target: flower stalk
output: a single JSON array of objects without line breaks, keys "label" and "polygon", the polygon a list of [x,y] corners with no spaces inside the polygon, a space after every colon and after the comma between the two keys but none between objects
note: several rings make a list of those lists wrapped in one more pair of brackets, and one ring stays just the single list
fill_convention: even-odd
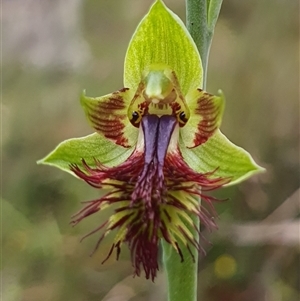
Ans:
[{"label": "flower stalk", "polygon": [[[197,301],[198,260],[199,254],[196,249],[192,249],[193,256],[190,256],[189,252],[184,248],[182,248],[184,261],[179,263],[177,252],[167,243],[163,240],[162,244],[163,250],[163,261],[166,273],[168,284],[168,301],[179,301],[183,300],[188,301]],[[202,63],[203,73],[203,85],[202,87],[205,91],[206,86],[208,61],[210,48],[213,36],[215,25],[221,8],[222,0],[186,0],[186,22],[187,28],[191,35],[199,51]],[[200,232],[200,224],[198,219],[190,215],[198,229]],[[192,229],[194,237],[197,237],[197,231]],[[201,204],[201,199],[199,196],[197,201]]]},{"label": "flower stalk", "polygon": [[203,89],[207,88],[206,87],[207,73],[207,68],[210,48],[214,32],[214,30],[219,14],[223,0],[186,0],[186,24],[187,28],[191,35],[198,49],[202,61],[203,73]]},{"label": "flower stalk", "polygon": [[[198,252],[195,248],[191,249],[192,257],[187,249],[181,246],[182,251],[183,261],[178,260],[178,255],[169,244],[163,241],[162,245],[163,249],[163,261],[168,284],[168,301],[177,301],[181,300],[190,301],[197,301],[197,285],[198,263]],[[191,216],[195,224],[200,228],[199,219]],[[193,233],[194,237],[197,237],[197,231],[193,229]],[[198,198],[198,202],[200,203],[202,199]]]}]

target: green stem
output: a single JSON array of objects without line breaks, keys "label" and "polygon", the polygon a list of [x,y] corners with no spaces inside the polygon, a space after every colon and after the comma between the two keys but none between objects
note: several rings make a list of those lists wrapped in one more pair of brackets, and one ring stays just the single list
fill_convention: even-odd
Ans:
[{"label": "green stem", "polygon": [[[180,257],[174,248],[166,242],[162,242],[163,252],[163,260],[165,269],[167,274],[168,288],[168,301],[197,301],[197,287],[198,265],[198,253],[196,249],[192,247],[191,251],[194,257],[194,261],[186,246],[179,244],[184,258],[184,262],[180,262]],[[212,40],[215,25],[218,18],[222,2],[222,0],[186,0],[187,27],[198,49],[202,61],[203,75],[203,90],[206,87],[207,71],[209,52]],[[200,228],[199,217],[191,216],[195,224]],[[194,237],[198,236],[196,229],[192,229]],[[199,203],[202,201],[199,197]]]},{"label": "green stem", "polygon": [[202,61],[203,73],[203,89],[205,89],[206,83],[207,67],[208,59],[210,44],[211,39],[210,39],[207,26],[207,0],[186,0],[186,24],[187,28],[191,35],[198,49]]},{"label": "green stem", "polygon": [[210,48],[214,32],[215,25],[217,21],[223,0],[186,0],[186,24],[187,28],[191,35],[198,49],[202,61],[203,73],[203,90],[206,86],[208,61]]},{"label": "green stem", "polygon": [[[198,263],[198,251],[192,246],[191,251],[194,257],[194,260],[185,245],[178,243],[182,253],[184,260],[183,262],[180,261],[180,257],[179,255],[170,244],[164,241],[162,244],[163,248],[163,260],[165,269],[167,274],[168,284],[168,301],[197,301],[197,285]],[[199,219],[193,216],[191,217],[197,226],[199,227]],[[193,229],[193,234],[195,237],[199,234]]]}]

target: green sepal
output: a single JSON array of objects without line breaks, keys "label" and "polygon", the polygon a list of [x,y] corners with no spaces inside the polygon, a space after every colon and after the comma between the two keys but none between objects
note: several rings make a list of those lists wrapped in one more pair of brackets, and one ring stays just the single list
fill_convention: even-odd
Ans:
[{"label": "green sepal", "polygon": [[189,91],[202,87],[202,75],[203,73],[201,60],[196,46],[194,42],[180,18],[167,8],[162,1],[157,0],[153,5],[148,13],[139,24],[131,40],[125,57],[124,78],[124,86],[135,91],[140,83],[143,72],[151,65],[156,64],[164,64],[169,66],[177,75],[181,90],[184,95]]},{"label": "green sepal", "polygon": [[125,148],[110,141],[97,133],[96,133],[83,137],[70,139],[64,141],[57,146],[54,151],[53,151],[44,158],[36,162],[39,164],[44,164],[53,166],[70,173],[74,175],[70,169],[70,164],[76,164],[82,168],[82,158],[91,167],[96,167],[95,159],[108,167],[116,166],[124,162],[130,156],[134,149],[135,148]]},{"label": "green sepal", "polygon": [[219,177],[232,179],[227,186],[236,184],[252,176],[265,170],[265,169],[256,164],[251,156],[248,152],[232,143],[218,130],[207,142],[197,147],[190,149],[186,148],[181,141],[180,149],[183,157],[189,166],[199,173],[206,173],[217,169],[212,177]]}]

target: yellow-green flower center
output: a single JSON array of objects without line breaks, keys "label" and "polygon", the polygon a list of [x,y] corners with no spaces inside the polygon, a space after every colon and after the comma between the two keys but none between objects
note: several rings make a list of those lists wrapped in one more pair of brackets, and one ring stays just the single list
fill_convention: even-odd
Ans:
[{"label": "yellow-green flower center", "polygon": [[134,96],[128,109],[128,118],[135,127],[139,127],[142,117],[148,115],[156,115],[160,117],[166,115],[170,115],[175,116],[180,127],[184,126],[190,117],[190,113],[184,97],[181,92],[175,72],[166,66],[162,65],[154,65],[144,72],[143,77]]}]

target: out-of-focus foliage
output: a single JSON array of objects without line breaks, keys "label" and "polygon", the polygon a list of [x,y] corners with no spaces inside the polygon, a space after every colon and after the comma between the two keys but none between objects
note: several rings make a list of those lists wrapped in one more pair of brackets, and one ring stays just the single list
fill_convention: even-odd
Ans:
[{"label": "out-of-focus foliage", "polygon": [[[80,201],[97,198],[98,192],[72,177],[57,170],[34,164],[62,140],[91,133],[79,103],[80,91],[85,87],[90,95],[100,95],[122,88],[123,61],[128,42],[140,18],[146,13],[151,1],[130,0],[114,1],[62,1],[4,0],[2,17],[3,31],[3,51],[2,148],[3,152],[2,181],[3,264],[2,268],[3,300],[8,301],[112,300],[121,301],[165,300],[165,282],[162,272],[155,284],[140,278],[132,278],[130,262],[125,248],[118,263],[112,257],[105,265],[100,264],[110,248],[111,238],[107,238],[95,255],[88,257],[97,240],[97,234],[80,244],[80,237],[101,223],[106,213],[100,213],[74,228],[68,225],[69,216],[80,209]],[[299,294],[299,89],[298,57],[299,53],[298,4],[296,0],[289,1],[257,0],[246,1],[226,0],[223,4],[210,55],[207,90],[213,94],[221,87],[226,94],[227,101],[222,130],[233,142],[247,149],[268,172],[239,185],[217,192],[219,198],[231,197],[229,201],[217,205],[220,230],[207,236],[214,246],[205,246],[209,255],[199,260],[199,300],[214,301],[248,301],[297,301]],[[167,4],[184,19],[184,1],[168,0]]]}]

